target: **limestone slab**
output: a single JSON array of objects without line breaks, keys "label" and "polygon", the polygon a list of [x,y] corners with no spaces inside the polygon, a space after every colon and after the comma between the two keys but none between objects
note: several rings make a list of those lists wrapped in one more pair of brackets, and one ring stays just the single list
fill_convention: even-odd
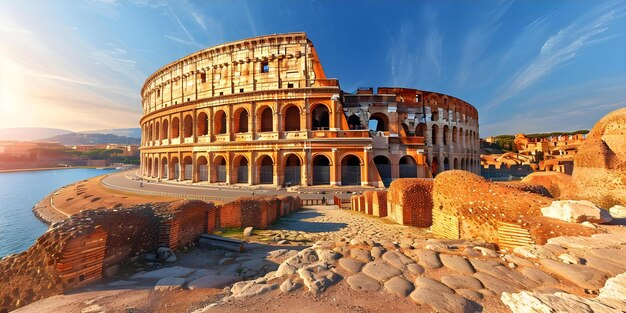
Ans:
[{"label": "limestone slab", "polygon": [[437,312],[471,313],[476,311],[475,306],[468,300],[458,295],[449,293],[441,293],[429,289],[421,288],[416,288],[410,295],[411,299],[419,304],[428,306],[433,310]]},{"label": "limestone slab", "polygon": [[478,290],[483,288],[482,284],[479,280],[475,278],[470,276],[460,275],[447,275],[441,277],[441,282],[447,286],[455,290],[460,289],[467,289]]},{"label": "limestone slab", "polygon": [[570,281],[582,288],[593,290],[601,288],[608,277],[604,272],[588,266],[575,264],[567,264],[554,260],[544,259],[540,261],[541,263],[547,271],[557,276]]},{"label": "limestone slab", "polygon": [[428,289],[431,290],[442,293],[454,293],[454,290],[453,290],[444,284],[440,282],[430,278],[424,277],[417,277],[414,282],[416,288]]},{"label": "limestone slab", "polygon": [[398,268],[393,267],[387,263],[382,261],[374,261],[369,263],[368,263],[363,267],[362,272],[375,279],[379,281],[384,282],[388,280],[393,277],[401,275],[402,273]]},{"label": "limestone slab", "polygon": [[439,256],[444,266],[454,271],[465,274],[473,274],[475,271],[471,264],[468,261],[468,260],[460,256],[452,255],[441,253]]},{"label": "limestone slab", "polygon": [[360,272],[363,267],[365,263],[362,262],[358,260],[351,258],[341,258],[339,261],[339,265],[343,268],[352,273],[356,273]]},{"label": "limestone slab", "polygon": [[414,285],[408,281],[400,277],[393,277],[384,284],[385,290],[400,297],[406,297],[414,290]]},{"label": "limestone slab", "polygon": [[381,290],[381,285],[378,281],[374,279],[369,276],[362,273],[359,273],[352,276],[348,277],[347,281],[350,287],[355,290],[360,291],[366,291],[373,292]]}]

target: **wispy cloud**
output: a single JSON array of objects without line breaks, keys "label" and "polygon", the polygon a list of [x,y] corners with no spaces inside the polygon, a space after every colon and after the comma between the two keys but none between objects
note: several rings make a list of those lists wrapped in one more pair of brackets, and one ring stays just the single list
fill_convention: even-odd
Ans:
[{"label": "wispy cloud", "polygon": [[122,5],[116,0],[85,0],[85,2],[97,13],[110,19],[115,20],[119,20],[120,14],[118,8]]},{"label": "wispy cloud", "polygon": [[129,58],[126,50],[112,43],[108,43],[109,49],[104,49],[93,51],[89,57],[94,60],[100,65],[104,66],[111,70],[124,76],[137,85],[141,85],[147,76],[136,68],[136,61]]},{"label": "wispy cloud", "polygon": [[613,5],[604,5],[597,7],[551,35],[545,41],[536,55],[516,73],[510,81],[501,88],[499,94],[486,107],[491,108],[504,102],[516,96],[521,92],[550,74],[557,69],[567,64],[575,59],[585,47],[592,45],[605,39],[602,35],[606,32],[614,19],[620,14]]}]

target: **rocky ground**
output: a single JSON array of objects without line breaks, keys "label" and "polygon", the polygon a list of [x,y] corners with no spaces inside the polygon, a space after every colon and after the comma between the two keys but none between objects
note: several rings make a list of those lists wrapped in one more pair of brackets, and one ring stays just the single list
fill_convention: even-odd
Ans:
[{"label": "rocky ground", "polygon": [[201,312],[246,311],[325,312],[341,311],[373,312],[378,311],[501,312],[505,311],[528,312],[530,302],[542,312],[562,311],[591,312],[620,312],[626,310],[626,275],[617,276],[626,271],[626,229],[618,225],[601,226],[610,233],[584,237],[560,237],[552,239],[545,245],[519,248],[512,254],[500,254],[489,244],[476,241],[427,239],[432,236],[424,229],[402,226],[356,212],[325,207],[315,207],[302,210],[280,220],[269,229],[253,232],[243,253],[197,248],[178,252],[177,262],[161,266],[147,262],[138,262],[121,271],[113,280],[66,295],[52,297],[24,307],[17,312],[118,312]]}]

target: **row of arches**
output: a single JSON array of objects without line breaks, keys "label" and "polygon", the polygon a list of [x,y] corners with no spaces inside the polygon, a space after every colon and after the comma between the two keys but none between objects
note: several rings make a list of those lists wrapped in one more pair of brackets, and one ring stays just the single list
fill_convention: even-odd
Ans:
[{"label": "row of arches", "polygon": [[[217,135],[231,133],[249,133],[252,126],[259,132],[270,132],[275,131],[274,118],[274,111],[269,105],[263,105],[256,110],[256,120],[254,124],[250,125],[250,114],[248,109],[241,107],[235,110],[232,116],[232,121],[227,115],[227,111],[222,109],[215,111],[211,121],[208,114],[203,111],[197,114],[195,121],[193,115],[189,113],[185,114],[181,122],[180,118],[176,116],[171,118],[171,125],[168,118],[145,124],[143,130],[145,141],[180,138],[182,128],[182,137],[186,138],[194,136],[194,128],[196,136],[205,136],[209,135],[211,125],[213,130],[213,135]],[[301,116],[303,112],[299,106],[292,104],[285,107],[282,119],[282,131],[299,131],[303,129]],[[330,127],[330,110],[324,103],[318,103],[311,106],[311,120],[312,130],[328,130]]]},{"label": "row of arches", "polygon": [[[277,184],[287,186],[298,185],[302,184],[302,177],[308,175],[303,164],[301,157],[296,154],[286,154],[279,168],[270,155],[261,155],[252,162],[246,155],[236,155],[229,161],[225,155],[215,155],[212,160],[208,160],[206,156],[198,156],[195,160],[190,156],[181,157],[176,156],[164,157],[144,157],[142,171],[145,176],[166,180],[191,180],[195,182],[265,184]],[[362,185],[363,161],[359,156],[352,154],[346,154],[338,162],[339,169],[337,175],[338,183],[344,186]],[[312,185],[330,185],[334,183],[331,172],[335,170],[330,158],[326,155],[321,153],[312,156],[310,177]],[[373,158],[377,171],[385,186],[390,185],[392,178],[392,165],[390,159],[381,155]],[[417,165],[414,158],[408,155],[399,159],[399,177],[418,177]]]},{"label": "row of arches", "polygon": [[[435,124],[431,126],[431,134],[430,138],[432,145],[437,145],[441,143],[445,146],[447,145],[460,143],[466,145],[470,147],[475,147],[475,145],[478,141],[478,135],[475,131],[467,129],[459,128],[453,126],[451,131],[449,125],[444,125],[441,132],[439,125]],[[424,136],[424,132],[425,126],[422,122],[416,128],[416,135]]]},{"label": "row of arches", "polygon": [[462,170],[473,171],[481,164],[477,160],[469,158],[451,158],[445,157],[441,159],[435,155],[432,160],[430,167],[431,172],[433,176],[434,176],[443,171],[451,170],[453,169],[458,170]]}]

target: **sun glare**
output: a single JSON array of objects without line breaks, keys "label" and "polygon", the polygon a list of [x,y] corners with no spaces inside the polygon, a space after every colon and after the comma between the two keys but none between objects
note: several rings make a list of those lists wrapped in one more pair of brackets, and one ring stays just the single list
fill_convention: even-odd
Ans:
[{"label": "sun glare", "polygon": [[0,84],[0,113],[4,120],[4,124],[13,124],[18,118],[19,113],[24,97],[24,90],[23,77],[19,65],[5,56],[0,56],[0,80],[3,84]]}]

